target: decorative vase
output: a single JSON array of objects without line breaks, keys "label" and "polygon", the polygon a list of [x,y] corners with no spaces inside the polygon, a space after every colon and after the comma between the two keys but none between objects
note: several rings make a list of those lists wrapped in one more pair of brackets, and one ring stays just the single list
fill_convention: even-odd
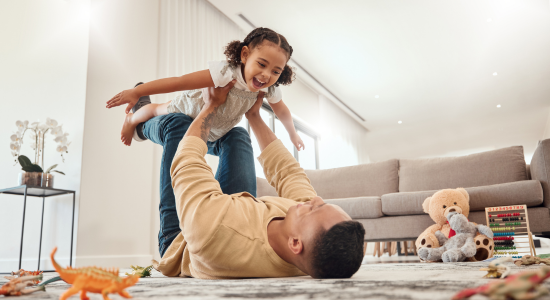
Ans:
[{"label": "decorative vase", "polygon": [[38,187],[53,188],[54,180],[54,176],[48,173],[34,172],[23,172],[18,174],[18,185],[25,185],[33,187]]},{"label": "decorative vase", "polygon": [[23,173],[19,173],[18,180],[19,185],[25,185],[37,187],[40,187],[42,183],[42,174],[44,173],[38,172],[21,172]]}]

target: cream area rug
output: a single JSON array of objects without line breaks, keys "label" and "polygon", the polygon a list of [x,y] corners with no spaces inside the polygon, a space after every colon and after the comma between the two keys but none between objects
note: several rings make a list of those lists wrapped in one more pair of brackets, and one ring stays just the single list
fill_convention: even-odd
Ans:
[{"label": "cream area rug", "polygon": [[[142,279],[134,286],[127,289],[134,299],[385,299],[418,299],[427,300],[450,299],[457,292],[465,288],[477,287],[493,280],[481,278],[487,273],[478,270],[489,263],[477,262],[475,263],[453,263],[449,264],[437,263],[375,264],[366,264],[350,279],[337,279],[319,280],[306,277],[267,279],[213,280],[204,280],[189,278],[168,278],[155,271],[152,277]],[[39,292],[16,299],[57,299],[70,286],[62,281],[47,285],[46,292]],[[529,269],[535,269],[540,266],[518,267],[510,263],[512,274]],[[102,300],[101,295],[89,293],[90,300]],[[125,299],[116,294],[110,294],[112,300]],[[58,275],[55,273],[46,273],[44,277],[48,279]],[[489,299],[479,295],[469,299]],[[78,294],[68,299],[80,299]],[[0,285],[7,281],[1,277]],[[544,285],[550,289],[550,281]],[[538,299],[550,299],[549,296]]]}]

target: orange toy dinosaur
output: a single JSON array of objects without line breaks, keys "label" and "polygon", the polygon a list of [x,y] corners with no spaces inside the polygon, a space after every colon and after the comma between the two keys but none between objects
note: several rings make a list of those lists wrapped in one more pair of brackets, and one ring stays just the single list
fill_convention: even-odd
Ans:
[{"label": "orange toy dinosaur", "polygon": [[107,295],[110,293],[116,293],[125,298],[132,298],[124,289],[134,285],[139,279],[140,275],[135,275],[122,278],[118,276],[120,270],[116,269],[102,269],[97,267],[69,268],[63,269],[54,259],[54,255],[57,251],[57,247],[53,249],[53,250],[50,256],[55,269],[63,280],[68,283],[72,284],[72,287],[60,296],[60,300],[64,300],[80,291],[81,300],[86,300],[90,299],[86,295],[87,292],[97,293],[101,293],[104,300],[110,300]]}]

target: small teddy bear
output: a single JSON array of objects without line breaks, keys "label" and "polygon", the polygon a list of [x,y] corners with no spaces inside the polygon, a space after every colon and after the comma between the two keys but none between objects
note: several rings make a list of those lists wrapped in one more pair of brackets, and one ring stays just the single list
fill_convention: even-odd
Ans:
[{"label": "small teddy bear", "polygon": [[[415,243],[418,251],[423,247],[432,248],[439,248],[440,244],[435,234],[439,230],[445,237],[451,238],[455,233],[451,229],[446,218],[447,214],[454,211],[463,215],[467,218],[469,214],[470,207],[469,202],[470,202],[469,195],[465,189],[461,188],[455,189],[444,189],[437,192],[425,200],[422,205],[424,212],[428,213],[431,218],[435,223],[427,228],[419,236]],[[473,238],[477,248],[476,255],[467,259],[470,261],[481,261],[493,256],[494,246],[493,240],[481,234]]]},{"label": "small teddy bear", "polygon": [[490,238],[493,238],[493,233],[489,227],[480,224],[476,225],[468,220],[464,215],[454,211],[447,214],[447,219],[451,227],[457,234],[448,239],[441,231],[437,231],[435,234],[441,247],[437,248],[431,248],[423,247],[418,252],[419,257],[423,260],[428,261],[436,261],[443,260],[443,262],[463,262],[466,258],[474,256],[476,253],[476,243],[473,241],[478,232]]}]

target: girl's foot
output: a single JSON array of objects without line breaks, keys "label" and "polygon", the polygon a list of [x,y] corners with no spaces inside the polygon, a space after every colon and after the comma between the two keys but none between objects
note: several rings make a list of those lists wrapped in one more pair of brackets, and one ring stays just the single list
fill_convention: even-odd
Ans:
[{"label": "girl's foot", "polygon": [[125,145],[130,146],[132,141],[133,134],[137,124],[133,124],[132,119],[133,113],[128,113],[125,118],[123,125],[123,127],[121,133],[121,140]]}]

